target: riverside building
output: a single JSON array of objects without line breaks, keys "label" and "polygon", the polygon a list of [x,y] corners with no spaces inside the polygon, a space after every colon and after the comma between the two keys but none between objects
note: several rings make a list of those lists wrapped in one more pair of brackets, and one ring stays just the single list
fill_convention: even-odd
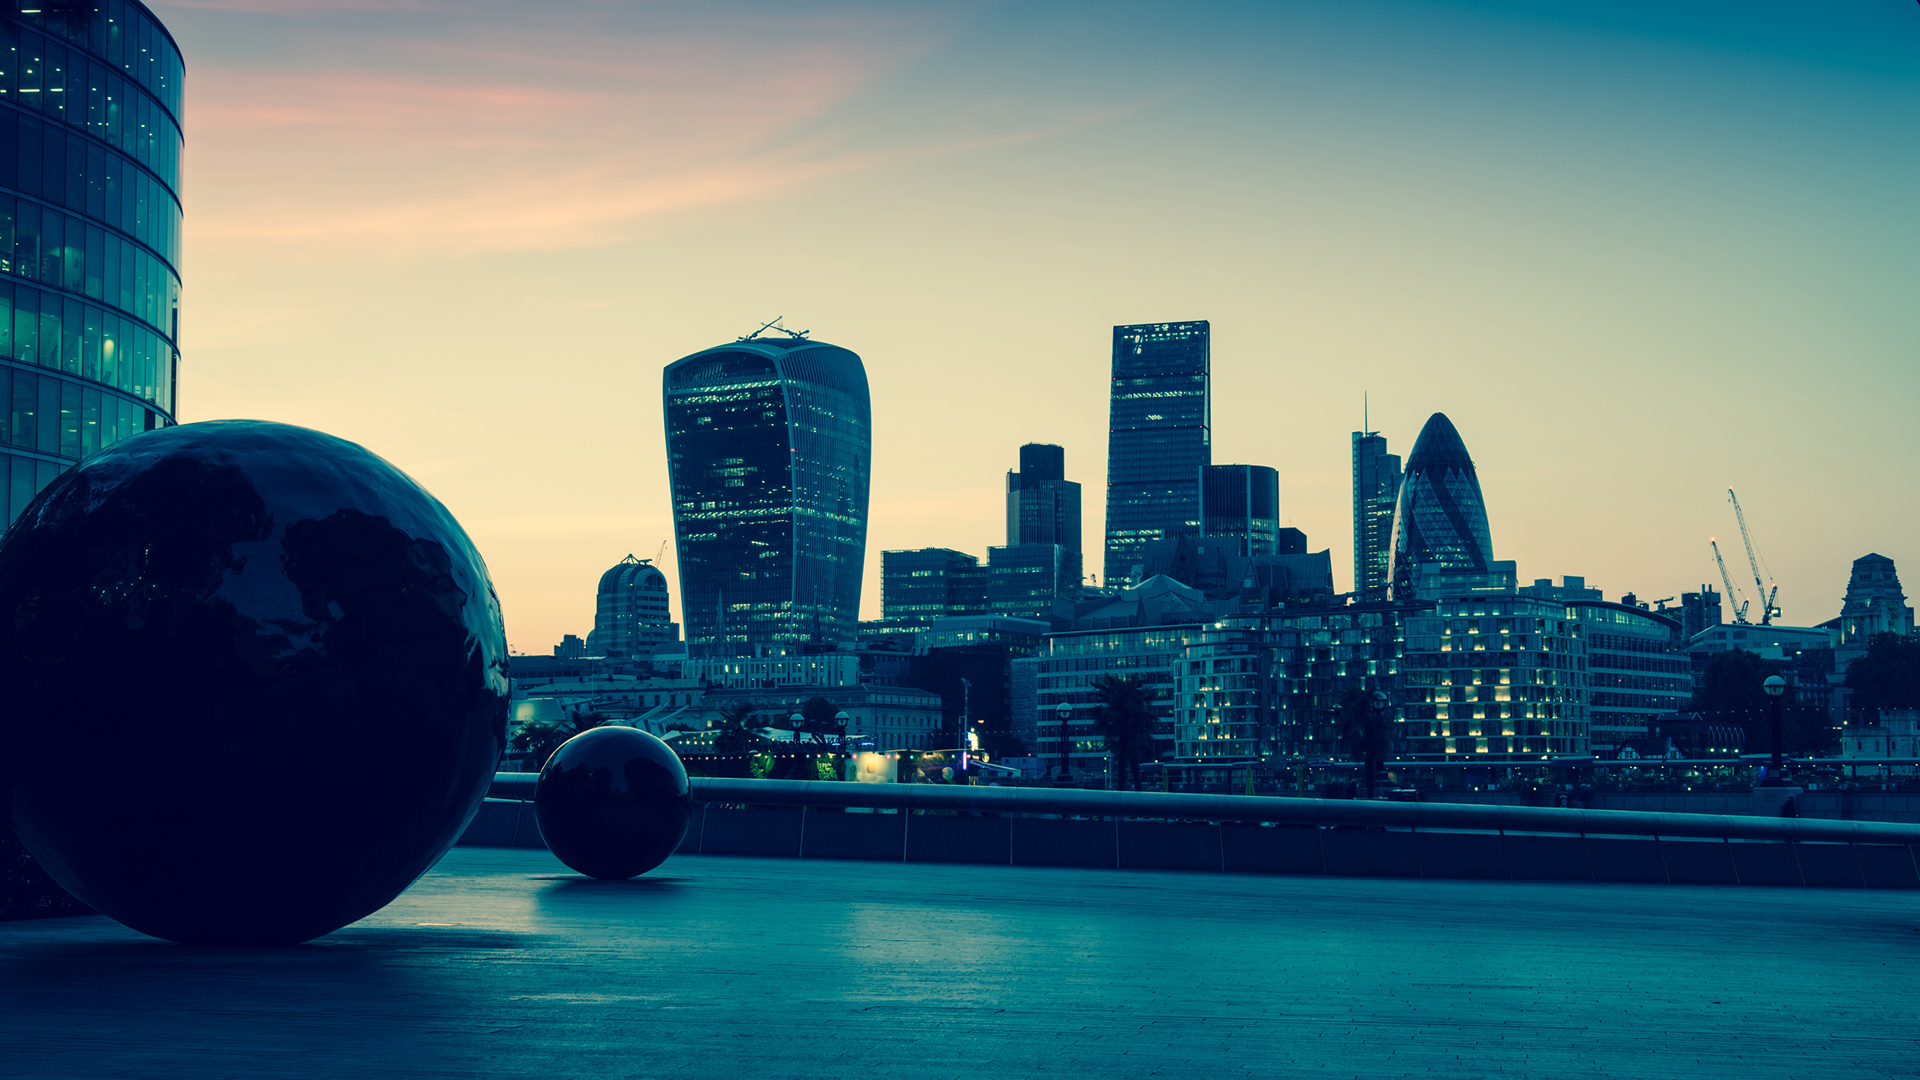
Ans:
[{"label": "riverside building", "polygon": [[1680,649],[1682,624],[1674,618],[1626,605],[1596,600],[1578,600],[1567,604],[1568,612],[1581,623],[1586,649],[1589,741],[1595,753],[1616,750],[1630,740],[1651,736],[1658,716],[1685,710],[1693,689],[1692,662]]},{"label": "riverside building", "polygon": [[1587,708],[1587,631],[1574,609],[1558,601],[1508,592],[1438,597],[1433,612],[1408,619],[1402,668],[1404,716],[1401,733],[1406,757],[1428,761],[1515,761],[1589,753],[1589,718]]},{"label": "riverside building", "polygon": [[168,31],[144,6],[129,0],[103,0],[86,4],[11,5],[0,25],[0,282],[0,497],[9,524],[41,489],[79,460],[136,433],[173,424],[177,392],[181,230],[182,58]]}]

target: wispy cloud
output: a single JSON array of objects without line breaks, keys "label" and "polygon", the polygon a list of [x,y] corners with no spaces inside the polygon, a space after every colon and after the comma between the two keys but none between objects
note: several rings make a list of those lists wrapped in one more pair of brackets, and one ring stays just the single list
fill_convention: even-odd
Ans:
[{"label": "wispy cloud", "polygon": [[[953,130],[933,123],[891,141],[853,138],[834,128],[834,114],[906,63],[940,46],[951,18],[894,15],[744,21],[731,17],[663,25],[657,33],[593,36],[578,27],[468,25],[439,39],[373,44],[347,36],[271,69],[213,62],[194,66],[189,81],[189,238],[200,242],[262,241],[381,255],[565,247],[621,239],[663,215],[771,197],[802,185],[904,162],[1040,137],[1091,118],[1082,116],[1007,124],[1000,130]],[[279,14],[305,11],[310,5],[252,0],[193,0]]]}]

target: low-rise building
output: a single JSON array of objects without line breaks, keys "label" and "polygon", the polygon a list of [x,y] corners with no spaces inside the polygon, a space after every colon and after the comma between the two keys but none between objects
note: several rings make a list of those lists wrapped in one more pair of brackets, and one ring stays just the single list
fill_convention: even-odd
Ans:
[{"label": "low-rise building", "polygon": [[688,658],[679,663],[682,677],[700,681],[714,687],[731,689],[803,686],[855,686],[861,682],[861,658],[853,650],[820,653],[761,657],[712,657]]},{"label": "low-rise building", "polygon": [[[1841,758],[1846,759],[1883,759],[1920,758],[1920,710],[1887,708],[1880,710],[1877,718],[1865,723],[1849,724],[1841,730]],[[1885,767],[1884,772],[1893,775],[1912,775],[1917,770],[1911,765],[1894,765]]]},{"label": "low-rise building", "polygon": [[787,726],[794,714],[802,713],[809,698],[822,698],[834,707],[836,714],[845,714],[846,736],[851,740],[871,740],[872,748],[883,752],[902,749],[924,750],[944,748],[941,741],[942,700],[938,693],[913,688],[854,685],[751,687],[710,690],[703,696],[702,707],[685,717],[684,726],[696,729],[712,728],[742,700],[752,705],[763,727]]}]

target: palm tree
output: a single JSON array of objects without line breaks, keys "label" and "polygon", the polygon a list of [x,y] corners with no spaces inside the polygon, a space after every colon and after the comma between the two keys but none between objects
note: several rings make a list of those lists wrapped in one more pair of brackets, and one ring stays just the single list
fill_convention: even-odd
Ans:
[{"label": "palm tree", "polygon": [[1141,677],[1103,675],[1095,681],[1092,688],[1097,702],[1093,722],[1116,766],[1123,783],[1130,775],[1133,789],[1139,789],[1139,769],[1141,762],[1152,758],[1155,719],[1151,706],[1155,693]]},{"label": "palm tree", "polygon": [[741,699],[729,703],[722,709],[720,719],[715,725],[719,732],[711,745],[719,775],[746,778],[752,776],[750,756],[761,741],[755,730],[759,726],[754,704],[750,701]]},{"label": "palm tree", "polygon": [[552,721],[532,721],[521,725],[514,735],[510,745],[513,752],[522,755],[534,771],[539,771],[560,746],[578,734],[606,723],[608,719],[605,715],[596,711],[581,711],[567,714],[561,719]]}]

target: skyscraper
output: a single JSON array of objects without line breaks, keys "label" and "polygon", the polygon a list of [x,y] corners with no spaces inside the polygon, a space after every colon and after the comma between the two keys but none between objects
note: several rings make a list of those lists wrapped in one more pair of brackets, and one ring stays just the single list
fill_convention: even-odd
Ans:
[{"label": "skyscraper", "polygon": [[671,619],[666,578],[652,563],[630,554],[601,576],[597,589],[595,624],[584,645],[587,654],[611,657],[648,656],[654,647],[675,640],[678,632]]},{"label": "skyscraper", "polygon": [[1374,602],[1387,599],[1392,581],[1392,570],[1389,558],[1392,542],[1395,508],[1401,482],[1401,461],[1398,455],[1387,454],[1387,440],[1375,432],[1353,432],[1352,437],[1354,591],[1362,602]]},{"label": "skyscraper", "polygon": [[1081,484],[1064,479],[1064,451],[1062,447],[1048,444],[1026,444],[1019,449],[1019,470],[1007,474],[1007,545],[1014,546],[1037,544],[1058,544],[1078,558],[1082,550]]},{"label": "skyscraper", "polygon": [[1277,470],[1269,467],[1248,465],[1209,465],[1202,468],[1202,535],[1212,539],[1234,539],[1239,541],[1238,556],[1271,556],[1278,552],[1279,480]]},{"label": "skyscraper", "polygon": [[1163,537],[1171,528],[1200,528],[1200,470],[1210,463],[1210,327],[1207,321],[1114,326],[1113,339],[1104,575],[1114,585],[1131,577],[1146,545]]},{"label": "skyscraper", "polygon": [[0,88],[0,250],[0,519],[9,524],[59,472],[120,439],[174,422],[181,234],[182,58],[167,29],[138,2],[9,4],[0,25],[0,55],[8,60]]},{"label": "skyscraper", "polygon": [[801,651],[804,644],[855,638],[864,558],[871,452],[870,398],[862,361],[850,350],[799,337],[777,340],[757,337],[707,349],[671,363],[663,373],[665,424],[684,623],[691,656],[777,655]]},{"label": "skyscraper", "polygon": [[1487,571],[1493,558],[1487,514],[1474,465],[1456,429],[1444,414],[1435,412],[1424,426],[1405,465],[1395,513],[1391,563],[1396,600],[1410,597],[1416,567]]}]

